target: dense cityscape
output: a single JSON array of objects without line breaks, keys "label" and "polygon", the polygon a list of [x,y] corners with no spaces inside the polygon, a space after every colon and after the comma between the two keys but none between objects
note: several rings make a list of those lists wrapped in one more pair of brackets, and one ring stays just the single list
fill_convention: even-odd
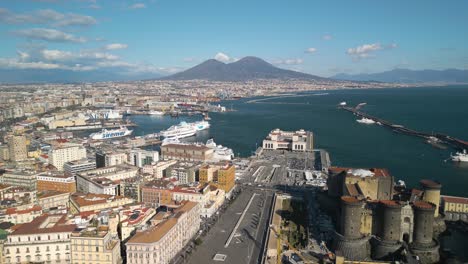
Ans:
[{"label": "dense cityscape", "polygon": [[415,264],[468,264],[468,118],[468,46],[467,17],[468,1],[377,1],[371,0],[337,1],[208,0],[198,1],[122,0],[0,0],[0,206],[0,264]]},{"label": "dense cityscape", "polygon": [[[132,83],[15,85],[2,87],[2,143],[0,147],[1,173],[1,260],[5,263],[207,263],[214,261],[233,263],[344,263],[377,261],[381,263],[437,263],[450,257],[441,250],[437,237],[446,230],[446,224],[467,222],[468,198],[443,195],[442,183],[423,179],[420,186],[408,186],[396,180],[386,168],[351,168],[331,163],[332,158],[325,149],[315,149],[313,131],[285,131],[273,128],[252,157],[235,157],[231,148],[218,146],[214,141],[203,143],[184,143],[179,140],[211,127],[209,113],[232,110],[218,104],[223,99],[234,99],[248,96],[248,84],[217,83],[148,81]],[[132,135],[133,124],[127,117],[133,115],[200,116],[204,121],[178,125],[159,132],[138,136]],[[327,90],[327,86],[309,85],[305,88],[298,84],[298,88],[259,90],[261,94],[286,95],[312,89]],[[204,88],[186,88],[195,84]]]}]

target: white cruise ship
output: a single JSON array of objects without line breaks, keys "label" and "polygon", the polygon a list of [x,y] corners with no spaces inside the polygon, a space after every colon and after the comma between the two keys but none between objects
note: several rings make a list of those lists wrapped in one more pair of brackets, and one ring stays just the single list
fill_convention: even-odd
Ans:
[{"label": "white cruise ship", "polygon": [[452,161],[459,162],[468,162],[468,154],[466,150],[463,150],[463,152],[456,152],[455,155],[451,155],[451,157]]},{"label": "white cruise ship", "polygon": [[126,127],[121,127],[118,129],[110,129],[112,130],[103,129],[103,130],[99,132],[93,133],[90,136],[90,138],[96,140],[110,139],[115,138],[122,137],[130,135],[133,131],[134,130],[130,130]]},{"label": "white cruise ship", "polygon": [[165,138],[178,138],[176,139],[183,138],[193,136],[196,134],[197,130],[192,125],[185,122],[182,122],[178,125],[176,125],[172,126],[166,130],[162,131],[161,132],[161,136]]},{"label": "white cruise ship", "polygon": [[204,120],[200,121],[199,121],[192,123],[188,123],[191,125],[198,131],[201,131],[209,128],[210,127],[210,123]]},{"label": "white cruise ship", "polygon": [[206,143],[205,145],[209,148],[213,149],[214,151],[213,160],[218,161],[227,161],[232,160],[233,156],[234,158],[234,153],[232,149],[225,147],[221,145],[217,145],[214,141],[213,139],[209,139]]}]

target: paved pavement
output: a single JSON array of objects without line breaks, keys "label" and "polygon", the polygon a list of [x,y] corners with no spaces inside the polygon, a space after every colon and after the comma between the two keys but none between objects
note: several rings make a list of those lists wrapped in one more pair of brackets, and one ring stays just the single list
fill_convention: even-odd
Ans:
[{"label": "paved pavement", "polygon": [[[249,264],[257,263],[260,255],[268,225],[269,212],[272,205],[273,192],[269,190],[256,190],[249,188],[245,188],[236,199],[219,218],[217,222],[211,229],[205,237],[202,237],[203,243],[199,246],[196,249],[188,259],[187,263],[224,263],[231,264],[244,263]],[[225,254],[227,258],[223,261],[214,261],[213,258],[217,254]],[[229,245],[225,246],[231,234],[234,230],[238,222],[239,224],[234,235]],[[243,218],[239,223],[239,220],[242,214],[252,197],[252,201]]]}]

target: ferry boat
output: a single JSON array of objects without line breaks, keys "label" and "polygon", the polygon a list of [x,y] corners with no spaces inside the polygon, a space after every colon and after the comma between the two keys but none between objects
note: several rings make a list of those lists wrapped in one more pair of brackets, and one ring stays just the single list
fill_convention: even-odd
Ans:
[{"label": "ferry boat", "polygon": [[176,139],[183,138],[193,136],[196,134],[197,130],[194,126],[185,122],[182,122],[178,125],[176,125],[172,126],[166,130],[162,131],[161,132],[161,136],[165,138],[178,138]]},{"label": "ferry boat", "polygon": [[364,118],[356,120],[358,123],[365,124],[375,124],[376,122],[374,120],[363,117]]},{"label": "ferry boat", "polygon": [[160,111],[152,110],[147,113],[150,115],[160,115],[158,116],[164,115],[164,112]]},{"label": "ferry boat", "polygon": [[118,129],[110,129],[112,130],[103,129],[99,132],[93,133],[89,136],[91,139],[98,140],[109,139],[127,136],[131,134],[133,131],[134,130],[130,130],[126,127],[121,127]]},{"label": "ferry boat", "polygon": [[198,131],[201,131],[209,128],[210,127],[210,123],[208,121],[202,120],[204,121],[193,122],[195,123],[188,123],[191,125]]},{"label": "ferry boat", "polygon": [[451,155],[451,157],[452,161],[459,162],[468,162],[468,154],[465,148],[462,152],[456,152],[455,155]]}]

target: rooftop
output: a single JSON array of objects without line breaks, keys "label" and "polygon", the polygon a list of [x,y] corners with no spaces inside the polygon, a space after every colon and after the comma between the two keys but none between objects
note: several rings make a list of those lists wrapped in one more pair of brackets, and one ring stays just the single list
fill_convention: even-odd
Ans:
[{"label": "rooftop", "polygon": [[468,204],[468,198],[464,197],[447,196],[443,196],[441,197],[444,202],[455,203],[464,204]]},{"label": "rooftop", "polygon": [[137,232],[127,243],[152,243],[157,242],[167,234],[177,223],[179,218],[182,214],[187,212],[191,210],[198,204],[194,202],[186,201],[183,205],[175,210],[173,216],[167,219],[155,226],[141,232]]},{"label": "rooftop", "polygon": [[60,233],[71,232],[76,229],[76,225],[72,224],[67,224],[66,215],[53,215],[45,214],[35,218],[32,222],[23,224],[15,228],[15,229],[11,235],[24,235],[31,234],[52,233]]}]

